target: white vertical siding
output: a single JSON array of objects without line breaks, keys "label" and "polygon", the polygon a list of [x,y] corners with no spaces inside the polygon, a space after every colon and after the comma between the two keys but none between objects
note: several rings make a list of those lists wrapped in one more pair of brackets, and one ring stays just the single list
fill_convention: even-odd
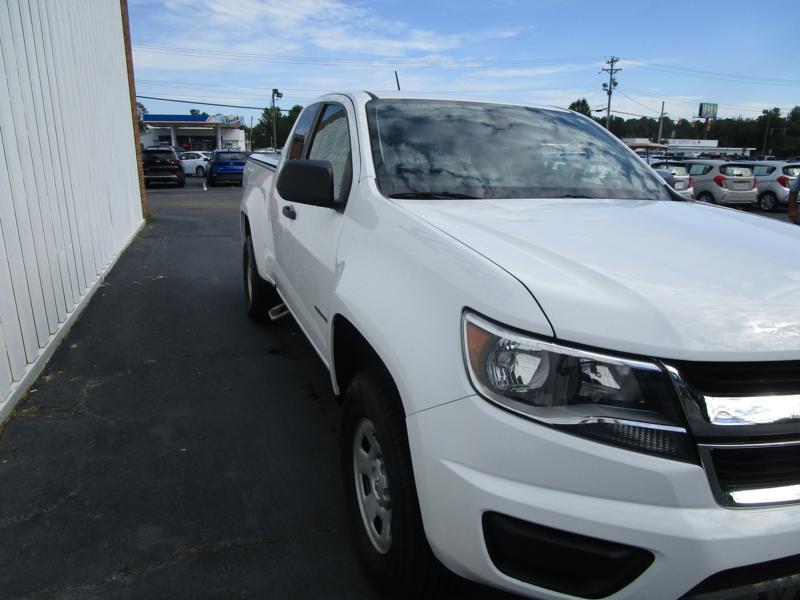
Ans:
[{"label": "white vertical siding", "polygon": [[142,218],[120,6],[118,0],[0,0],[0,421],[26,383],[52,350],[52,346],[141,224]]}]

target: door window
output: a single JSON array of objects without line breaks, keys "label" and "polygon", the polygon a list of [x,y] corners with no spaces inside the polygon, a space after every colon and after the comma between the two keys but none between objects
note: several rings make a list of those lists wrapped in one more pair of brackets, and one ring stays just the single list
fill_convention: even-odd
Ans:
[{"label": "door window", "polygon": [[294,160],[303,158],[303,149],[306,138],[319,109],[319,103],[306,108],[298,118],[297,123],[293,132],[287,160]]},{"label": "door window", "polygon": [[346,111],[341,105],[329,104],[325,106],[312,140],[308,158],[312,160],[326,160],[331,162],[333,173],[334,200],[338,203],[346,202],[351,185],[352,177],[352,163],[350,137]]}]

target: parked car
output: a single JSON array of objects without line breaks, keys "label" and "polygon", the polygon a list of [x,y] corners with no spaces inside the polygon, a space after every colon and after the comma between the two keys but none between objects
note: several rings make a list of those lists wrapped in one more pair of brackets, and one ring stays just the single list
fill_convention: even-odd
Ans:
[{"label": "parked car", "polygon": [[153,183],[171,183],[181,187],[185,187],[185,174],[175,151],[170,148],[160,148],[156,149],[147,149],[142,152],[143,167],[145,183],[145,187],[149,187]]},{"label": "parked car", "polygon": [[[241,220],[244,291],[248,314],[259,322],[291,313],[329,371],[333,391],[343,402],[339,439],[341,470],[355,548],[372,577],[399,598],[439,598],[444,566],[466,577],[530,598],[676,598],[685,594],[730,599],[796,582],[800,535],[800,466],[796,460],[800,429],[800,228],[777,221],[684,201],[620,141],[588,118],[560,109],[353,92],[323,96],[309,103],[298,117],[281,157],[252,154],[245,167]],[[731,183],[752,180],[710,164]]]},{"label": "parked car", "polygon": [[206,178],[207,185],[212,186],[222,183],[237,183],[242,186],[242,180],[245,163],[247,159],[247,153],[242,151],[222,150],[216,150],[212,155],[209,163]]},{"label": "parked car", "polygon": [[199,151],[183,152],[179,157],[181,161],[184,172],[188,175],[195,175],[199,177],[205,177],[209,160],[209,154]]},{"label": "parked car", "polygon": [[789,188],[794,180],[800,173],[800,163],[786,163],[771,161],[743,163],[748,165],[752,170],[757,182],[758,202],[759,207],[765,211],[773,211],[780,207],[786,207],[788,203]]},{"label": "parked car", "polygon": [[679,161],[666,161],[662,162],[656,162],[651,165],[654,170],[658,170],[662,169],[667,170],[672,174],[674,182],[674,189],[687,198],[693,198],[693,183],[692,178],[689,174],[687,165],[683,162]]},{"label": "parked car", "polygon": [[757,195],[756,182],[752,170],[749,166],[717,160],[696,160],[686,162],[692,181],[694,196],[697,201],[717,204],[741,206],[746,208],[755,207],[757,203]]}]

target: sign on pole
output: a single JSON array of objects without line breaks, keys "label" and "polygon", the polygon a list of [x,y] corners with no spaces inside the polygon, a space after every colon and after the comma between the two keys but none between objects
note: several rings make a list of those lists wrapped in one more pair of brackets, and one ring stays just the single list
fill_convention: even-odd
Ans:
[{"label": "sign on pole", "polygon": [[717,115],[718,104],[714,103],[700,103],[699,108],[698,114],[700,118],[706,118],[715,119]]}]

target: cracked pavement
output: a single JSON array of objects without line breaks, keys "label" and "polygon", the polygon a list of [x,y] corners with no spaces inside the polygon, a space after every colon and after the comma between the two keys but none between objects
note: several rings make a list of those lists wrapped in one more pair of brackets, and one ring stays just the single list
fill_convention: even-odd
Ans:
[{"label": "cracked pavement", "polygon": [[[216,188],[204,193],[199,180],[189,177],[185,190],[149,190],[149,203],[155,218],[128,248],[0,435],[0,598],[207,598],[378,599],[356,561],[347,532],[338,464],[337,435],[340,411],[332,396],[327,372],[290,317],[260,328],[247,319],[242,300],[238,207],[242,188]],[[509,598],[461,581],[455,586],[457,598]]]}]

